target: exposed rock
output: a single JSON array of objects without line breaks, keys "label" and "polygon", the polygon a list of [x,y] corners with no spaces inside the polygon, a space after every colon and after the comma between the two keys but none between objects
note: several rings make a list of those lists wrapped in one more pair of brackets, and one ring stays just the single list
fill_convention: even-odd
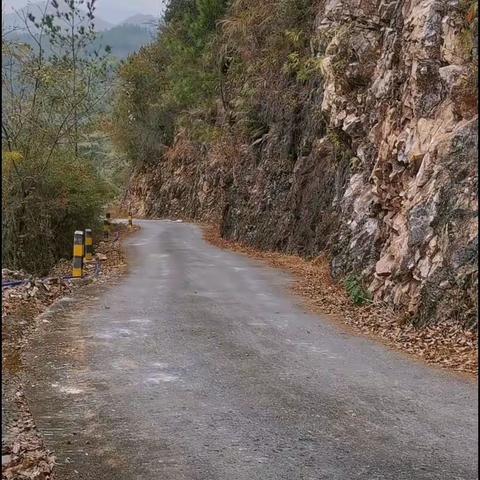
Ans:
[{"label": "exposed rock", "polygon": [[392,255],[387,255],[379,260],[376,264],[375,271],[376,274],[380,276],[388,276],[392,273],[395,263],[395,259]]}]

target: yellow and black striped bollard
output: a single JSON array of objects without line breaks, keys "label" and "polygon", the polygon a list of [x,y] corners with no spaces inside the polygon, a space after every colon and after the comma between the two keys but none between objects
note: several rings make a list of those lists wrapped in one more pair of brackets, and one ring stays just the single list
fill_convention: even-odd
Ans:
[{"label": "yellow and black striped bollard", "polygon": [[90,229],[85,229],[85,245],[84,258],[86,262],[89,262],[93,260],[93,243],[92,230]]},{"label": "yellow and black striped bollard", "polygon": [[84,245],[84,241],[83,239],[84,235],[82,231],[77,230],[74,234],[73,260],[73,265],[72,278],[81,278],[83,274],[83,265]]}]

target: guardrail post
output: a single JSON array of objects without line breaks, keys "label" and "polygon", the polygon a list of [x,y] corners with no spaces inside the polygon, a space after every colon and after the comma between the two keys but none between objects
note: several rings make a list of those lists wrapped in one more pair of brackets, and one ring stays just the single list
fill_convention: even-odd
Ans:
[{"label": "guardrail post", "polygon": [[84,245],[84,236],[83,231],[76,230],[74,234],[73,259],[73,265],[72,278],[81,278],[83,274],[83,267]]},{"label": "guardrail post", "polygon": [[92,230],[90,229],[85,229],[85,247],[84,258],[86,262],[89,262],[93,260],[93,243]]}]

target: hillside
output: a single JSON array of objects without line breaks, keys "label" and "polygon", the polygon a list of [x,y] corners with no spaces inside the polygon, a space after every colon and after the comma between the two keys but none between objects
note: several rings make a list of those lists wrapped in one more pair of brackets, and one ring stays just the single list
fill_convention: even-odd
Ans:
[{"label": "hillside", "polygon": [[[150,43],[154,37],[152,31],[149,29],[134,25],[128,24],[120,25],[99,33],[91,48],[103,50],[107,46],[111,46],[111,58],[121,60],[140,50],[141,47]],[[31,35],[24,33],[14,32],[9,34],[8,38],[14,41],[27,44],[35,48],[36,46],[36,41]],[[48,55],[49,47],[45,42],[44,47]]]},{"label": "hillside", "polygon": [[100,33],[96,42],[97,46],[104,45],[109,45],[111,48],[111,55],[119,59],[122,59],[137,51],[143,46],[148,44],[155,38],[151,28],[143,27],[139,25],[126,23],[114,27],[110,29]]},{"label": "hillside", "polygon": [[134,162],[136,176],[130,187],[131,200],[142,214],[158,216],[175,216],[219,223],[223,237],[266,249],[298,253],[308,258],[326,256],[336,280],[350,282],[376,302],[387,304],[417,325],[447,320],[469,326],[476,324],[477,252],[477,136],[476,43],[477,33],[476,2],[464,2],[454,9],[432,0],[416,4],[404,2],[273,0],[260,4],[251,0],[235,0],[231,6],[219,0],[198,11],[192,2],[172,2],[166,17],[169,22],[166,32],[148,51],[133,59],[123,70],[124,84],[117,105],[118,142]]}]

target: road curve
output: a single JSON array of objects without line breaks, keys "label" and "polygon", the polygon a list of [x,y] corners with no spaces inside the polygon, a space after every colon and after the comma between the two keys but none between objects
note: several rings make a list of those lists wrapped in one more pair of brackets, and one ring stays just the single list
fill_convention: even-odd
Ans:
[{"label": "road curve", "polygon": [[57,479],[96,480],[391,480],[473,480],[477,478],[477,390],[474,382],[428,367],[361,337],[350,335],[321,317],[307,313],[287,291],[289,276],[238,255],[207,245],[198,226],[168,221],[141,221],[141,230],[127,240],[129,272],[115,284],[104,288],[89,286],[76,302],[65,300],[44,320],[28,354],[31,368],[27,393],[36,422],[58,459]]}]

